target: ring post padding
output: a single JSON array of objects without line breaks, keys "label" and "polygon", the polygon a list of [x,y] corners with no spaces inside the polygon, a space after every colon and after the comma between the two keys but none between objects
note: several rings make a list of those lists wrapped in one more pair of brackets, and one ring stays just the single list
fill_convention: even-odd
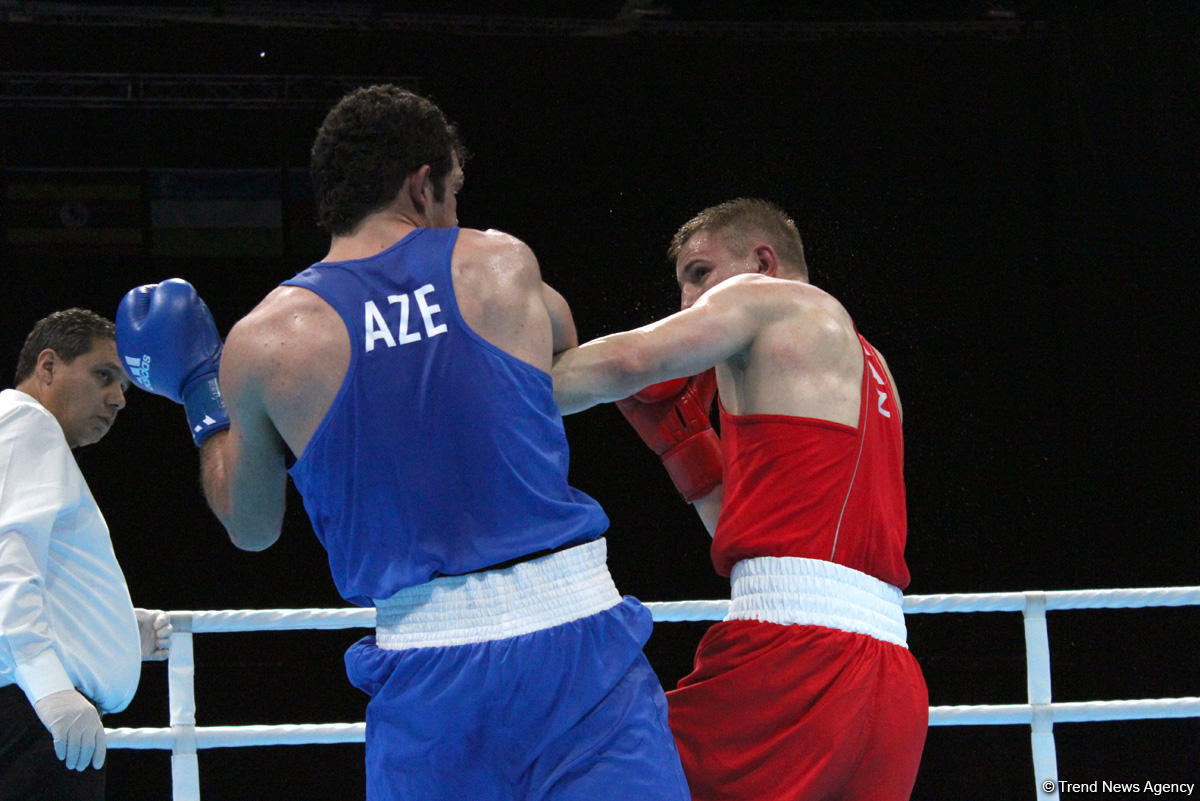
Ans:
[{"label": "ring post padding", "polygon": [[168,660],[169,721],[173,737],[171,762],[173,801],[200,801],[198,762],[196,743],[193,638],[191,613],[173,612],[169,614],[172,627]]},{"label": "ring post padding", "polygon": [[[1053,733],[1052,695],[1048,633],[1046,618],[1046,596],[1044,592],[1024,592],[1025,603],[1022,611],[1025,629],[1028,701],[1032,710],[1031,735],[1034,775],[1040,797],[1059,800],[1056,748]],[[1052,788],[1048,793],[1046,787]]]}]

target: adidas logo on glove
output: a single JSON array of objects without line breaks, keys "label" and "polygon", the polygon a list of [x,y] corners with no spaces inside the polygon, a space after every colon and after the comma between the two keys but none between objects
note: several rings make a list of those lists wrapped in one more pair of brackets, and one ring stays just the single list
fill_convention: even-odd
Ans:
[{"label": "adidas logo on glove", "polygon": [[149,391],[152,391],[152,383],[149,376],[151,357],[147,353],[138,358],[126,356],[125,360],[130,376],[135,383],[145,388]]}]

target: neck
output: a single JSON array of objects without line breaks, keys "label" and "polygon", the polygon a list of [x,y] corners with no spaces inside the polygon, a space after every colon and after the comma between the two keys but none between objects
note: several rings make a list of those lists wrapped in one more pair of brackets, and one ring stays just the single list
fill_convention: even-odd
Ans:
[{"label": "neck", "polygon": [[324,261],[342,261],[369,257],[389,248],[426,222],[422,215],[410,210],[384,210],[370,215],[363,219],[357,227],[348,234],[332,237],[330,249]]}]

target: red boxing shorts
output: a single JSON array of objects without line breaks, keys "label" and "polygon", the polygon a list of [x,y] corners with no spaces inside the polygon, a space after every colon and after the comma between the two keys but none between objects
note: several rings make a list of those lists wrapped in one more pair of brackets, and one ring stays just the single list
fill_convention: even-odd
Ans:
[{"label": "red boxing shorts", "polygon": [[[882,583],[856,571],[816,560],[755,560],[772,578],[739,576],[735,568],[731,617],[804,620],[802,624],[728,618],[708,629],[697,651],[694,669],[668,696],[670,721],[694,801],[812,801],[901,801],[910,798],[928,726],[928,694],[920,668],[902,641],[895,640],[894,618],[875,606],[883,593],[872,594]],[[803,576],[778,576],[780,564],[788,571],[799,564]]]}]

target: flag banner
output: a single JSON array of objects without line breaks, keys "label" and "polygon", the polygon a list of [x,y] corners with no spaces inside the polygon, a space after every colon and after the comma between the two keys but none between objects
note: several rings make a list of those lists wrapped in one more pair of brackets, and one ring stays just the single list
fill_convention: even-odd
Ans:
[{"label": "flag banner", "polygon": [[157,256],[214,257],[277,257],[283,254],[283,214],[281,173],[277,170],[153,170],[149,176],[151,253]]},{"label": "flag banner", "polygon": [[145,211],[141,178],[136,171],[115,172],[56,170],[7,170],[5,176],[2,216],[5,242],[10,254],[47,255],[66,255],[137,254],[143,252],[145,237]]}]

